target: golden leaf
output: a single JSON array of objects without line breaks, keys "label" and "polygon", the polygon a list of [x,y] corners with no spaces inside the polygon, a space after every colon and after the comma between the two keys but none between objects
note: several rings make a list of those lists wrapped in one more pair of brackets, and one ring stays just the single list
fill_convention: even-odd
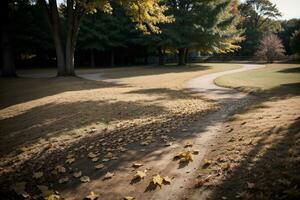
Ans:
[{"label": "golden leaf", "polygon": [[47,197],[45,197],[45,200],[60,200],[61,199],[59,195],[53,194],[51,195],[50,195]]},{"label": "golden leaf", "polygon": [[192,155],[190,151],[184,151],[177,153],[174,158],[177,159],[179,158],[180,160],[180,162],[188,162],[193,161],[193,159]]},{"label": "golden leaf", "polygon": [[95,200],[99,198],[99,195],[95,194],[92,190],[88,195],[88,196],[85,197],[85,199],[90,200]]},{"label": "golden leaf", "polygon": [[143,179],[146,175],[146,169],[143,173],[143,171],[137,171],[137,172],[134,177],[134,179]]},{"label": "golden leaf", "polygon": [[158,174],[152,178],[152,183],[155,185],[157,185],[161,187],[163,182],[163,178]]},{"label": "golden leaf", "polygon": [[124,196],[124,200],[134,200],[136,198],[129,196],[125,197]]}]

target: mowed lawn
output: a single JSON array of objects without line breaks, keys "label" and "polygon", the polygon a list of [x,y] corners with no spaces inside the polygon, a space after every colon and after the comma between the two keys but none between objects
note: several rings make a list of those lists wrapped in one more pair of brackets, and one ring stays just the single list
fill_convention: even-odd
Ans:
[{"label": "mowed lawn", "polygon": [[216,79],[215,82],[216,84],[221,86],[239,88],[243,90],[250,91],[258,91],[269,92],[273,91],[273,92],[281,90],[282,93],[284,89],[286,92],[292,92],[294,93],[300,90],[300,64],[269,64],[264,68],[258,69],[250,71],[237,73],[223,76]]}]

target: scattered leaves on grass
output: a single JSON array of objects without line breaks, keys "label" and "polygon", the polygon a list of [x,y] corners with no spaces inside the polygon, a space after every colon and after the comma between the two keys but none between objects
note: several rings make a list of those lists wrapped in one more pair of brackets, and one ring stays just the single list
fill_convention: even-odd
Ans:
[{"label": "scattered leaves on grass", "polygon": [[81,171],[77,171],[79,172],[74,172],[73,175],[76,179],[77,178],[81,177],[82,173]]},{"label": "scattered leaves on grass", "polygon": [[43,172],[35,172],[32,177],[35,179],[41,179],[39,178],[43,177]]},{"label": "scattered leaves on grass", "polygon": [[104,177],[103,180],[111,179],[114,175],[114,173],[108,172],[107,172]]},{"label": "scattered leaves on grass", "polygon": [[95,166],[95,169],[101,169],[105,166],[103,164],[99,164]]},{"label": "scattered leaves on grass", "polygon": [[133,163],[132,166],[132,167],[137,168],[141,167],[142,166],[144,165],[140,163],[135,162],[137,163]]},{"label": "scattered leaves on grass", "polygon": [[89,182],[90,182],[90,178],[87,176],[82,176],[80,179],[80,181],[84,183]]},{"label": "scattered leaves on grass", "polygon": [[87,200],[95,200],[99,198],[99,195],[94,193],[92,190],[85,198]]}]

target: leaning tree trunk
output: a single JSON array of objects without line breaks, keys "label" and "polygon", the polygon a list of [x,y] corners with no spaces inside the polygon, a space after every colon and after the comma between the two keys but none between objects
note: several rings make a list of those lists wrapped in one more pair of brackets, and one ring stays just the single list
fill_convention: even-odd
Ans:
[{"label": "leaning tree trunk", "polygon": [[1,26],[1,38],[2,58],[3,62],[2,65],[2,76],[7,76],[5,77],[12,76],[16,76],[14,59],[13,56],[13,48],[11,43],[10,32],[11,28],[10,27],[11,22],[10,24],[9,9],[8,0],[4,0],[1,4],[1,17],[2,21]]},{"label": "leaning tree trunk", "polygon": [[179,48],[178,51],[178,65],[185,65],[185,48]]}]

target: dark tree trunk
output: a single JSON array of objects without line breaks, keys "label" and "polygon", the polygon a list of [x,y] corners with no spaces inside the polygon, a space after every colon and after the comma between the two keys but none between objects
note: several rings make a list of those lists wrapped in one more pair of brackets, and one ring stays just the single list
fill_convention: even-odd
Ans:
[{"label": "dark tree trunk", "polygon": [[185,53],[185,64],[189,63],[188,62],[188,55],[189,51],[188,53],[188,48],[186,48]]},{"label": "dark tree trunk", "polygon": [[111,50],[111,55],[110,53],[111,59],[110,57],[111,62],[110,60],[110,65],[111,67],[115,66],[115,61],[114,50]]},{"label": "dark tree trunk", "polygon": [[12,23],[10,23],[11,21],[9,14],[9,7],[8,0],[5,0],[1,2],[1,20],[2,18],[1,27],[1,38],[2,58],[2,62],[3,60],[2,67],[2,76],[8,77],[9,76],[16,76],[15,66],[13,54],[13,47],[12,47],[10,35],[11,35],[11,27],[10,27]]},{"label": "dark tree trunk", "polygon": [[185,50],[187,49],[183,48],[179,48],[178,51],[178,65],[185,65]]},{"label": "dark tree trunk", "polygon": [[162,47],[159,47],[158,50],[159,57],[158,64],[159,65],[161,66],[164,65],[164,53]]},{"label": "dark tree trunk", "polygon": [[65,58],[62,41],[60,33],[59,15],[58,13],[56,0],[49,0],[49,7],[47,4],[45,0],[40,0],[41,6],[42,6],[48,20],[49,25],[52,32],[53,39],[56,52],[57,66],[58,70],[57,75],[60,76],[64,76],[66,72],[65,63]]},{"label": "dark tree trunk", "polygon": [[95,66],[95,60],[94,49],[91,49],[90,52],[90,57],[91,61],[90,59],[90,64],[92,68],[95,68],[96,64]]}]

